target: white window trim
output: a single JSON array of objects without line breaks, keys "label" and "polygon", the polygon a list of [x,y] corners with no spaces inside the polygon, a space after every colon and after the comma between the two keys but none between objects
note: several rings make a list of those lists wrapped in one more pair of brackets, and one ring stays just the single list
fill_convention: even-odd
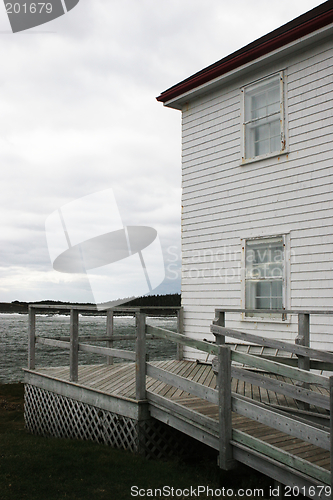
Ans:
[{"label": "white window trim", "polygon": [[[284,268],[283,304],[283,308],[287,310],[290,309],[290,257],[291,253],[290,246],[290,233],[286,233],[284,234],[281,233],[273,235],[263,235],[254,237],[242,238],[241,241],[241,308],[245,310],[245,290],[246,286],[245,279],[245,251],[246,241],[260,240],[282,237],[284,248]],[[260,316],[260,313],[253,317],[246,316],[246,313],[241,313],[241,321],[255,323],[261,322],[272,323],[289,324],[291,320],[290,315],[284,315],[284,317],[270,316]]]},{"label": "white window trim", "polygon": [[[277,157],[288,154],[289,152],[286,128],[286,81],[285,83],[286,78],[285,71],[281,69],[281,71],[271,74],[257,81],[251,83],[241,88],[241,165],[245,165],[269,158]],[[277,75],[280,75],[280,115],[282,122],[281,130],[282,138],[281,136],[282,149],[279,151],[256,156],[249,158],[245,158],[245,153],[246,149],[245,142],[245,90],[250,87],[254,88],[263,84],[267,80]]]}]

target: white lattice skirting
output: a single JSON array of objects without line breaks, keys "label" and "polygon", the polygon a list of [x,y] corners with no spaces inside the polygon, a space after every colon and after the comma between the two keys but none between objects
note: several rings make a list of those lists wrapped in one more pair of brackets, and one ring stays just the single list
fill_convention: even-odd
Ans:
[{"label": "white lattice skirting", "polygon": [[163,458],[195,453],[197,451],[198,443],[180,432],[152,418],[148,420],[138,421],[43,389],[29,384],[25,384],[25,408],[24,412],[26,428],[32,433],[38,435],[89,440],[110,445],[115,448],[138,452],[147,458]]},{"label": "white lattice skirting", "polygon": [[132,419],[112,413],[108,411],[44,390],[32,385],[25,384],[25,421],[26,427],[31,433],[40,435],[88,440],[111,445],[113,447],[129,450],[134,452],[138,452],[138,422]]}]

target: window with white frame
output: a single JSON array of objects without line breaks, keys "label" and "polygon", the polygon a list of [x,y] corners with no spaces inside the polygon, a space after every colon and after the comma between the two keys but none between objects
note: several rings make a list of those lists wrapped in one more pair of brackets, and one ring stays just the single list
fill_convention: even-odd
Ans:
[{"label": "window with white frame", "polygon": [[[276,236],[276,237],[249,239],[245,241],[245,308],[251,310],[259,309],[265,310],[280,309],[285,308],[286,284],[285,259],[285,249],[284,236]],[[246,316],[251,316],[256,313],[246,313]]]},{"label": "window with white frame", "polygon": [[244,108],[243,113],[244,117],[243,130],[243,160],[247,160],[265,155],[282,152],[285,148],[284,120],[283,77],[283,71],[254,84],[247,86],[242,89],[244,96]]}]

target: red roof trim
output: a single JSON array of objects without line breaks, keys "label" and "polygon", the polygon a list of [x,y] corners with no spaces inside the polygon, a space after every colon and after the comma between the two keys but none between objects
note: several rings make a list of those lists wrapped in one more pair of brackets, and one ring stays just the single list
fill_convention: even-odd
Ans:
[{"label": "red roof trim", "polygon": [[164,103],[200,86],[241,66],[273,51],[321,28],[333,22],[333,9],[332,0],[330,0],[302,15],[290,22],[262,37],[219,61],[177,84],[164,92],[156,99],[160,102]]}]

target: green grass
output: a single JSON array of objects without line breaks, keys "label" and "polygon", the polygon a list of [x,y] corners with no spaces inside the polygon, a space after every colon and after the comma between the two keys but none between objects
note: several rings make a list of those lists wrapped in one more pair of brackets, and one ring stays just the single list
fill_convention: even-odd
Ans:
[{"label": "green grass", "polygon": [[[131,496],[131,485],[146,490],[168,486],[181,489],[205,485],[214,489],[221,488],[254,488],[265,487],[267,492],[269,483],[261,476],[244,467],[228,473],[220,470],[209,456],[201,456],[186,462],[177,460],[170,461],[148,460],[128,452],[97,444],[91,442],[40,437],[27,433],[24,426],[23,409],[23,384],[0,385],[0,500],[57,500],[61,499],[104,500],[127,500],[133,498],[163,498],[148,491],[146,496]],[[186,497],[171,495],[167,497],[181,499]],[[200,499],[217,497],[200,495]]]}]

